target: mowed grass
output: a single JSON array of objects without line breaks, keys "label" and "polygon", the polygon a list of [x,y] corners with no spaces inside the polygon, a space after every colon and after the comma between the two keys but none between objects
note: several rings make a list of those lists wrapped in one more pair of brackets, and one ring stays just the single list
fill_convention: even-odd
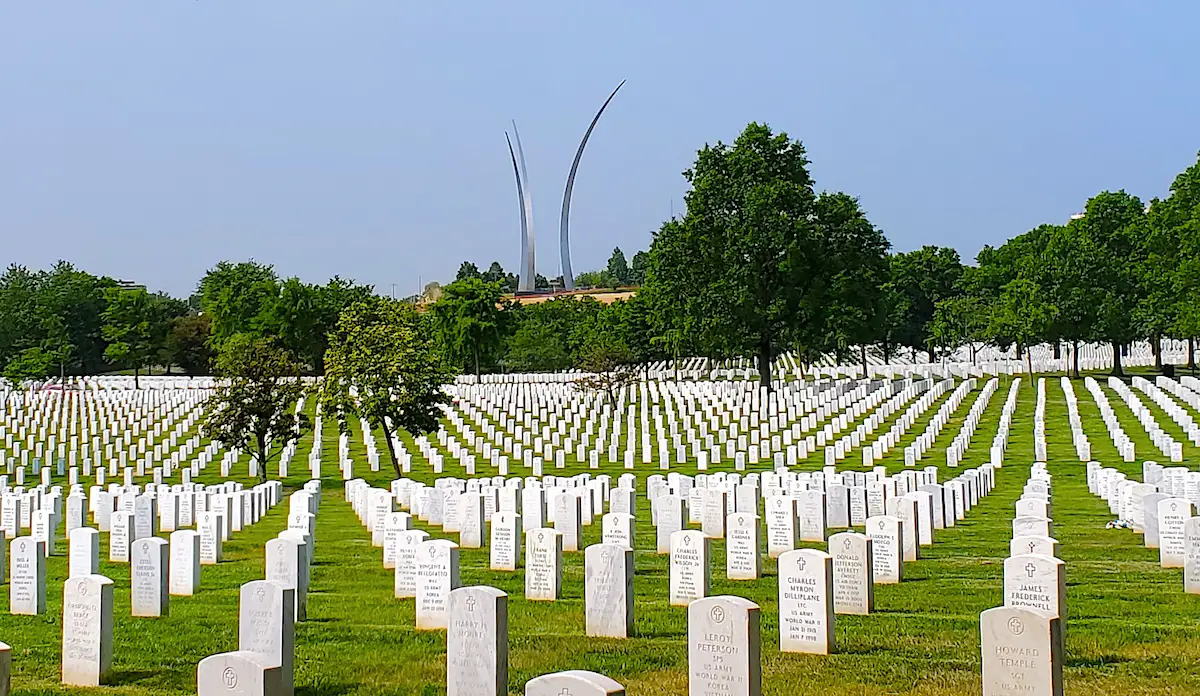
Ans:
[{"label": "mowed grass", "polygon": [[[865,617],[836,617],[836,655],[802,656],[778,652],[775,563],[764,558],[764,577],[756,581],[725,581],[723,541],[712,544],[712,592],[746,597],[762,607],[763,693],[843,696],[979,694],[979,612],[1002,603],[1002,563],[1007,554],[1014,507],[1033,461],[1034,382],[1027,377],[1022,384],[1006,460],[994,491],[953,529],[942,531],[920,561],[906,564],[904,584],[875,587],[875,613]],[[1074,454],[1062,389],[1056,376],[1047,379],[1047,432],[1049,468],[1054,478],[1054,528],[1067,569],[1066,693],[1080,695],[1200,694],[1200,598],[1182,592],[1182,571],[1159,569],[1156,551],[1145,550],[1132,531],[1104,529],[1111,517],[1104,502],[1087,493],[1085,466]],[[336,470],[336,425],[326,421],[323,440],[325,494],[317,524],[317,551],[307,620],[296,628],[296,683],[298,695],[445,693],[445,633],[414,631],[413,601],[392,598],[392,572],[382,569],[381,554],[342,497],[342,481]],[[556,670],[588,668],[619,680],[631,695],[687,693],[686,609],[668,606],[668,557],[656,555],[644,482],[658,467],[639,464],[635,635],[627,640],[596,640],[584,636],[583,553],[565,553],[564,598],[551,604],[524,601],[522,573],[490,572],[487,549],[461,551],[462,583],[491,585],[509,593],[509,693],[520,694],[527,679]],[[173,598],[169,618],[136,620],[129,616],[129,566],[102,562],[102,571],[116,582],[114,668],[107,692],[117,694],[177,694],[195,692],[195,664],[206,655],[237,648],[237,594],[240,583],[263,577],[263,543],[285,527],[286,502],[226,545],[226,562],[203,570],[201,592],[193,598]],[[43,617],[15,617],[7,614],[7,585],[0,586],[0,640],[12,645],[15,694],[93,693],[60,687],[61,589],[66,572],[65,542],[59,540],[59,554],[49,560],[49,612]],[[1114,392],[1105,392],[1139,451],[1136,463],[1121,463],[1084,383],[1073,382],[1095,459],[1139,479],[1142,459],[1159,459],[1143,429]],[[1010,384],[1003,379],[977,431],[962,467],[984,464]],[[920,465],[939,464],[943,481],[955,474],[944,466],[944,448],[956,434],[976,394],[969,395]],[[384,488],[393,477],[385,452],[381,472],[369,472],[360,432],[352,441],[355,475]],[[285,486],[289,493],[305,481],[311,436],[304,440]],[[599,518],[583,531],[584,544],[600,542]],[[884,462],[892,473],[903,468],[902,446]],[[600,472],[616,476],[626,471],[602,459]],[[796,469],[817,470],[822,462],[816,454]],[[566,469],[546,473],[571,474],[589,470],[572,461]],[[924,419],[908,431],[902,445],[924,431]],[[466,476],[449,458],[444,475]],[[1193,468],[1198,452],[1187,443],[1184,456]],[[416,470],[409,476],[432,483],[434,474]],[[856,451],[840,468],[860,467]],[[200,480],[216,483],[215,464]],[[423,526],[433,537],[454,536]],[[1164,429],[1167,416],[1154,408]],[[728,460],[714,470],[732,470]],[[677,470],[695,474],[693,464]]]}]

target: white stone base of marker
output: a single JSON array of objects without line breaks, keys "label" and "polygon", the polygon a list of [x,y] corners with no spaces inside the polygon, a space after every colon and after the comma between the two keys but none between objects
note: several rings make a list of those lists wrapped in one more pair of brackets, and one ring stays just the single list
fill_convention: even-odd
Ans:
[{"label": "white stone base of marker", "polygon": [[508,666],[508,626],[507,595],[502,591],[486,586],[456,588],[449,593],[449,621],[447,637],[447,696],[505,696],[507,692]]},{"label": "white stone base of marker", "polygon": [[562,543],[561,536],[556,530],[549,528],[539,528],[526,532],[525,575],[525,599],[533,601],[556,601],[561,594],[562,576]]},{"label": "white stone base of marker", "polygon": [[9,593],[10,613],[14,615],[40,615],[46,611],[46,558],[44,543],[28,537],[17,537],[10,543],[10,582]]},{"label": "white stone base of marker", "polygon": [[199,591],[201,567],[200,552],[200,534],[193,530],[184,530],[173,531],[170,536],[170,555],[168,588],[169,594],[177,596],[192,596]]},{"label": "white stone base of marker", "polygon": [[74,686],[100,686],[111,668],[113,629],[113,583],[109,578],[99,575],[88,575],[69,578],[64,585],[63,601],[62,684]]},{"label": "white stone base of marker", "polygon": [[399,599],[415,598],[417,589],[416,556],[419,545],[428,538],[428,534],[422,530],[408,530],[400,533],[396,543],[396,547],[394,575],[394,596]]},{"label": "white stone base of marker", "polygon": [[833,559],[834,595],[835,612],[841,614],[868,615],[873,610],[873,569],[872,540],[868,536],[854,532],[843,532],[829,536],[829,552]]},{"label": "white stone base of marker", "polygon": [[306,601],[308,573],[306,552],[303,545],[292,539],[275,538],[268,541],[265,546],[265,579],[281,585],[295,592],[294,610],[295,614],[294,620],[298,622],[306,619]]},{"label": "white stone base of marker", "polygon": [[761,560],[761,551],[758,515],[742,512],[736,512],[727,516],[726,529],[726,574],[728,580],[757,580],[760,574]]},{"label": "white stone base of marker", "polygon": [[571,670],[543,675],[526,682],[524,694],[530,696],[625,696],[624,687],[611,678],[593,672],[581,670]]},{"label": "white stone base of marker", "polygon": [[634,630],[633,551],[626,547],[608,544],[595,544],[585,548],[585,612],[586,634],[590,637],[627,638]]},{"label": "white stone base of marker", "polygon": [[279,665],[271,665],[269,660],[263,655],[249,651],[235,651],[209,656],[200,661],[197,670],[197,696],[283,696],[282,669]]},{"label": "white stone base of marker", "polygon": [[669,596],[671,606],[688,606],[692,601],[708,596],[710,592],[710,539],[700,530],[684,530],[673,533],[669,570]]},{"label": "white stone base of marker", "polygon": [[1010,555],[1031,554],[1058,557],[1059,547],[1057,540],[1051,537],[1036,535],[1027,535],[1013,538],[1010,542]]},{"label": "white stone base of marker", "polygon": [[1014,607],[998,607],[981,612],[980,619],[982,669],[982,696],[1010,696],[1014,694],[1025,696],[1063,696],[1063,677],[1062,672],[1063,652],[1060,619],[1043,617],[1032,611]]},{"label": "white stone base of marker", "polygon": [[1065,563],[1059,559],[1040,555],[1022,554],[1010,557],[1004,561],[1004,606],[1028,609],[1043,616],[1066,619]]},{"label": "white stone base of marker", "polygon": [[867,518],[866,533],[872,540],[873,572],[873,583],[878,584],[899,584],[903,579],[904,527],[900,520],[894,516],[880,515]]},{"label": "white stone base of marker", "polygon": [[416,629],[421,630],[440,630],[446,628],[449,620],[449,593],[459,586],[459,549],[453,542],[443,539],[426,540],[418,546],[415,558],[417,586],[416,591]]},{"label": "white stone base of marker", "polygon": [[688,606],[688,669],[689,695],[698,696],[709,694],[722,694],[726,696],[759,696],[761,692],[761,670],[760,611],[758,605],[741,597],[717,596],[694,601]]},{"label": "white stone base of marker", "polygon": [[1186,555],[1184,569],[1184,588],[1186,593],[1193,594],[1200,594],[1200,517],[1191,517],[1185,526]]},{"label": "white stone base of marker", "polygon": [[281,693],[285,696],[290,696],[293,692],[294,638],[294,591],[268,581],[253,581],[241,585],[239,597],[239,650],[252,652],[260,655],[267,666],[280,668]]},{"label": "white stone base of marker", "polygon": [[136,617],[153,617],[166,616],[169,611],[169,593],[168,589],[169,571],[169,545],[167,540],[157,537],[146,537],[133,542],[131,553],[131,614]]},{"label": "white stone base of marker", "polygon": [[79,527],[69,532],[68,551],[68,577],[96,574],[99,572],[99,530],[85,527]]},{"label": "white stone base of marker", "polygon": [[835,623],[833,577],[833,558],[828,554],[814,549],[799,549],[780,554],[778,565],[780,652],[828,654],[835,650],[834,631]]}]

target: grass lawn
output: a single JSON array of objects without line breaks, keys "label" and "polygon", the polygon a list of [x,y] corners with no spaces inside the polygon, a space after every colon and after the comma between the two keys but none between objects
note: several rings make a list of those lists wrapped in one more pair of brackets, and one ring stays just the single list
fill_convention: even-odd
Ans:
[{"label": "grass lawn", "polygon": [[[749,582],[724,580],[724,542],[712,543],[712,593],[744,596],[762,607],[763,689],[765,694],[851,696],[979,694],[978,614],[1002,603],[1002,561],[1007,555],[1013,509],[1033,462],[1034,383],[1023,380],[1004,469],[997,472],[997,488],[954,528],[939,532],[936,545],[918,562],[906,564],[903,585],[875,587],[876,611],[868,617],[836,617],[837,654],[824,657],[779,654],[774,562],[764,558],[764,578]],[[1111,517],[1104,503],[1087,492],[1084,463],[1075,460],[1063,393],[1056,376],[1047,380],[1047,430],[1049,470],[1054,479],[1054,529],[1067,569],[1066,693],[1080,696],[1200,694],[1200,598],[1182,592],[1182,571],[1159,569],[1157,551],[1144,550],[1132,531],[1104,529]],[[336,425],[327,420],[323,437],[325,495],[317,522],[317,553],[306,621],[296,629],[296,693],[303,695],[444,693],[445,633],[414,631],[413,601],[392,598],[392,576],[342,495],[342,482],[336,472]],[[523,574],[490,572],[487,549],[461,551],[462,584],[490,584],[509,594],[509,693],[521,694],[526,680],[556,670],[585,669],[604,673],[625,685],[630,695],[687,693],[686,609],[668,606],[668,557],[656,555],[644,481],[658,466],[639,463],[639,505],[636,559],[636,635],[628,640],[588,639],[584,634],[583,553],[564,554],[563,600],[536,604],[523,599]],[[286,502],[225,545],[226,562],[202,570],[201,591],[193,598],[172,598],[169,618],[135,620],[129,616],[129,566],[101,561],[101,572],[116,581],[114,667],[107,694],[194,694],[196,664],[206,655],[236,649],[238,587],[263,575],[263,544],[285,527]],[[59,540],[58,555],[49,560],[49,613],[40,617],[14,617],[7,614],[8,585],[0,585],[0,640],[12,645],[14,694],[94,693],[59,686],[62,584],[67,570],[66,542]],[[1139,479],[1142,459],[1163,461],[1123,401],[1106,387],[1106,394],[1138,450],[1136,463],[1121,463],[1090,395],[1080,381],[1073,383],[1094,459]],[[963,467],[983,464],[1010,384],[1003,379],[977,430]],[[964,400],[921,465],[941,464],[945,481],[944,453],[976,396]],[[356,475],[384,488],[393,477],[382,446],[383,471],[369,472],[361,436],[351,442]],[[302,442],[285,487],[289,493],[305,481],[312,435]],[[883,463],[893,472],[903,468],[903,446],[925,429],[919,420]],[[599,520],[583,530],[584,545],[598,542],[601,532]],[[588,470],[570,457],[566,471],[547,466],[546,473],[577,473]],[[818,452],[796,470],[816,470],[824,460]],[[1178,438],[1172,422],[1154,406],[1160,424]],[[1194,468],[1198,450],[1185,442],[1185,460]],[[855,451],[840,468],[860,468],[861,456]],[[449,457],[444,475],[466,476]],[[626,473],[602,457],[601,473]],[[216,483],[216,462],[198,480]],[[416,471],[410,477],[432,483],[433,473]],[[101,535],[101,556],[107,557],[107,534]],[[731,460],[711,469],[732,470]]]}]

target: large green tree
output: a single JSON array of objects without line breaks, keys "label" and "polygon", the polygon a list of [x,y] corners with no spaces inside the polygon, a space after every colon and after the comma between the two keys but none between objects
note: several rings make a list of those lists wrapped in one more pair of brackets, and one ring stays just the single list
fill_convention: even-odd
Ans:
[{"label": "large green tree", "polygon": [[102,315],[103,321],[102,334],[108,345],[104,354],[111,361],[129,366],[134,370],[135,387],[139,387],[139,376],[141,371],[148,367],[165,337],[161,330],[161,318],[152,296],[143,288],[109,288],[105,294],[107,305]]},{"label": "large green tree", "polygon": [[396,476],[402,475],[392,438],[399,428],[416,436],[437,430],[442,405],[450,402],[444,387],[453,377],[453,371],[438,349],[429,328],[411,305],[373,297],[356,303],[344,310],[331,337],[321,395],[322,403],[343,421],[348,414],[358,415],[382,430]]},{"label": "large green tree", "polygon": [[886,299],[888,325],[886,332],[891,341],[914,350],[932,351],[932,324],[937,303],[959,295],[958,283],[963,273],[963,266],[957,251],[947,247],[925,246],[913,251],[893,254],[890,261],[889,278],[885,290],[891,296]]},{"label": "large green tree", "polygon": [[883,233],[870,222],[854,197],[844,193],[822,193],[816,201],[816,220],[829,244],[830,258],[837,261],[832,265],[824,312],[828,319],[828,347],[841,358],[852,345],[860,348],[859,358],[865,373],[867,366],[867,345],[882,341],[881,328],[885,312],[884,287],[889,271],[888,249],[889,243]]},{"label": "large green tree", "polygon": [[210,318],[212,328],[210,338],[213,348],[217,349],[234,335],[240,333],[259,335],[263,320],[279,297],[279,280],[272,266],[251,261],[238,263],[222,261],[206,273],[199,283],[199,290],[201,311]]},{"label": "large green tree", "polygon": [[260,481],[267,481],[267,465],[274,457],[279,456],[287,443],[300,437],[312,427],[306,414],[296,412],[295,405],[305,390],[300,378],[301,366],[292,354],[272,338],[237,333],[223,344],[217,360],[218,383],[203,424],[205,435],[227,447],[247,450],[253,453],[258,463]]},{"label": "large green tree", "polygon": [[839,270],[829,227],[818,222],[816,200],[804,147],[783,133],[775,134],[765,125],[751,123],[731,146],[719,142],[701,149],[694,166],[683,174],[692,187],[686,195],[687,212],[682,219],[669,221],[656,233],[651,248],[647,287],[658,306],[653,313],[664,348],[671,353],[693,347],[706,356],[755,355],[762,385],[772,385],[772,364],[780,351],[794,344],[825,341],[830,280]]},{"label": "large green tree", "polygon": [[500,285],[476,278],[456,281],[444,287],[442,296],[432,307],[432,315],[447,356],[458,365],[472,368],[475,375],[481,374],[481,365],[491,366],[497,360],[502,343],[504,317],[500,308],[501,294]]},{"label": "large green tree", "polygon": [[630,270],[625,255],[619,247],[615,247],[608,261],[606,269],[608,275],[613,281],[613,286],[628,285],[630,278]]}]

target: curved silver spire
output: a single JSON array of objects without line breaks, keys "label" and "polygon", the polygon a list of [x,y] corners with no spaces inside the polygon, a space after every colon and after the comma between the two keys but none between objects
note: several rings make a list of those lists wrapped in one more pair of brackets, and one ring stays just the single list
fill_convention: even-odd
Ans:
[{"label": "curved silver spire", "polygon": [[516,157],[511,140],[506,132],[506,140],[514,169],[519,200],[521,231],[521,249],[519,277],[519,281],[522,285],[528,276],[527,259],[528,235],[526,209],[524,205],[525,201],[522,180]]},{"label": "curved silver spire", "polygon": [[[518,192],[522,199],[522,211],[521,215],[523,240],[522,247],[522,267],[519,283],[518,290],[522,292],[531,292],[535,290],[536,275],[532,199],[523,151],[516,125],[513,120],[514,138],[516,142],[517,160],[514,166],[519,162],[518,185]],[[522,179],[525,183],[522,189]]]},{"label": "curved silver spire", "polygon": [[565,290],[574,290],[574,279],[570,260],[569,237],[569,210],[574,181],[579,164],[589,137],[605,109],[625,82],[624,79],[613,91],[597,112],[584,135],[578,149],[566,183],[560,219],[560,244],[561,268]]}]

